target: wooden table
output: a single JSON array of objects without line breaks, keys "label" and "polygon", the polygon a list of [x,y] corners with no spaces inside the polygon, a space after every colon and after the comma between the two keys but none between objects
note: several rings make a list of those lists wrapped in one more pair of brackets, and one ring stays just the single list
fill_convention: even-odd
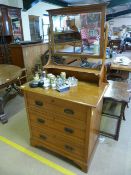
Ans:
[{"label": "wooden table", "polygon": [[4,87],[8,87],[6,86],[10,84],[13,82],[21,75],[22,69],[20,67],[13,65],[4,64],[0,64],[0,89]]},{"label": "wooden table", "polygon": [[[101,134],[105,136],[108,136],[115,139],[116,140],[118,140],[119,136],[119,134],[121,123],[122,117],[125,121],[125,113],[124,115],[125,108],[128,104],[129,100],[130,100],[129,93],[127,90],[129,89],[129,87],[128,83],[125,82],[109,81],[109,85],[104,95],[103,112],[102,111],[103,117],[108,117],[113,118],[117,120],[117,122],[115,130],[115,134],[108,133],[107,131],[101,130]],[[120,108],[116,108],[116,107],[120,106],[118,107]],[[117,115],[116,113],[117,110]],[[118,110],[119,109],[119,112]]]},{"label": "wooden table", "polygon": [[108,83],[109,81],[109,85],[104,95],[104,98],[111,98],[115,99],[119,101],[122,101],[129,102],[129,92],[127,91],[129,88],[129,87],[128,83],[124,82],[120,82],[114,81],[109,80]]},{"label": "wooden table", "polygon": [[0,121],[2,121],[2,123],[8,122],[7,121],[7,117],[4,112],[4,106],[9,99],[10,99],[10,95],[11,95],[10,93],[12,89],[15,89],[15,91],[19,92],[19,89],[14,85],[16,84],[14,84],[21,75],[22,73],[22,69],[20,67],[13,65],[4,64],[0,64],[0,89],[6,88],[6,91],[2,92],[2,94],[0,96]]},{"label": "wooden table", "polygon": [[[116,80],[118,79],[123,80],[127,80],[129,76],[129,72],[131,71],[131,63],[130,63],[127,65],[123,65],[119,63],[114,63],[115,58],[113,58],[111,64],[110,68],[109,77],[111,77],[112,80],[114,78]],[[120,57],[121,57],[125,56],[129,58],[130,59],[131,59],[130,54],[129,52],[123,52],[122,54],[118,54],[115,56]]]},{"label": "wooden table", "polygon": [[130,72],[131,70],[131,64],[130,64],[126,66],[122,65],[118,63],[117,64],[113,63],[111,63],[111,65],[110,69],[112,69],[117,70]]},{"label": "wooden table", "polygon": [[[115,58],[113,58],[111,65],[110,69],[118,70],[122,71],[126,71],[130,72],[131,70],[131,62],[130,64],[125,66],[119,63],[114,63],[113,60],[115,60]],[[131,60],[130,52],[123,52],[122,54],[118,54],[115,56],[120,57],[126,56],[127,57]]]}]

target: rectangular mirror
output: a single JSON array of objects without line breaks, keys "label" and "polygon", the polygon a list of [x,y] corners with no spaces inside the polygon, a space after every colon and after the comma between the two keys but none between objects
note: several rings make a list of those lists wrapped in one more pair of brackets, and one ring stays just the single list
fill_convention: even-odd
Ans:
[{"label": "rectangular mirror", "polygon": [[65,53],[84,54],[82,53],[89,55],[100,55],[100,49],[101,29],[101,12],[91,12],[89,13],[74,14],[68,15],[60,15],[52,16],[53,26],[54,49],[54,52],[57,53]]}]

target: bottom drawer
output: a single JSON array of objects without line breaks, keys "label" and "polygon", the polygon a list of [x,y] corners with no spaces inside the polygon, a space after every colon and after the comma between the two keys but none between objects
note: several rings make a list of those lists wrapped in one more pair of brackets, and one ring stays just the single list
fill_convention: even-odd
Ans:
[{"label": "bottom drawer", "polygon": [[80,156],[74,153],[71,153],[62,149],[60,149],[62,148],[58,146],[60,145],[57,145],[46,142],[42,143],[44,142],[42,141],[37,138],[33,137],[34,138],[30,138],[30,141],[31,145],[39,148],[45,148],[53,152],[57,153],[62,156],[66,157],[72,160],[75,159],[73,160],[77,159],[80,160],[84,160],[84,156]]},{"label": "bottom drawer", "polygon": [[49,144],[50,144],[60,149],[67,154],[72,155],[76,157],[77,156],[83,157],[84,155],[84,146],[77,147],[77,146],[73,144],[73,140],[72,139],[72,143],[66,140],[64,141],[65,140],[61,140],[57,137],[58,136],[54,134],[55,132],[54,133],[49,130],[48,131],[44,130],[44,131],[34,127],[32,130],[32,138],[36,139],[42,143],[43,143],[43,148],[44,146],[44,145]]}]

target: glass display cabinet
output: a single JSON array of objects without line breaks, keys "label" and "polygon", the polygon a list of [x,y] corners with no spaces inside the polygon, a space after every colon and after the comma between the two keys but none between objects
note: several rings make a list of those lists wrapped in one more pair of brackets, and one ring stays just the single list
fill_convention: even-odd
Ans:
[{"label": "glass display cabinet", "polygon": [[14,7],[1,4],[0,5],[0,63],[11,63],[10,56],[10,52],[9,45],[10,43],[23,40],[22,22],[21,19],[21,8]]},{"label": "glass display cabinet", "polygon": [[44,67],[53,73],[57,72],[58,73],[65,70],[67,74],[74,75],[80,80],[89,81],[93,82],[99,85],[104,81],[105,75],[104,64],[105,56],[106,40],[106,36],[104,32],[105,12],[105,4],[101,4],[99,5],[93,5],[81,7],[81,6],[58,9],[52,10],[48,10],[49,14],[50,22],[50,35],[49,40],[50,58],[48,64]]}]

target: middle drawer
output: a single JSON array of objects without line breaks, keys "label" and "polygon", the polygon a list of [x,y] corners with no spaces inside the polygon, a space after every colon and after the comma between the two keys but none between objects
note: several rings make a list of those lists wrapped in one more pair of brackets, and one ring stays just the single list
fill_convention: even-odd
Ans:
[{"label": "middle drawer", "polygon": [[67,124],[61,123],[56,120],[54,120],[54,118],[50,116],[49,118],[47,113],[47,115],[44,115],[44,114],[32,111],[29,110],[29,118],[31,126],[35,126],[34,125],[41,129],[47,128],[45,127],[56,129],[54,130],[59,131],[67,137],[76,137],[83,140],[85,139],[85,130],[78,129],[76,126],[76,128],[70,124],[70,121],[69,124]]}]

